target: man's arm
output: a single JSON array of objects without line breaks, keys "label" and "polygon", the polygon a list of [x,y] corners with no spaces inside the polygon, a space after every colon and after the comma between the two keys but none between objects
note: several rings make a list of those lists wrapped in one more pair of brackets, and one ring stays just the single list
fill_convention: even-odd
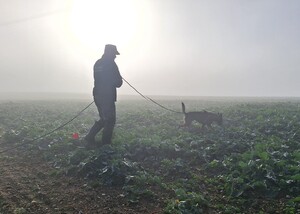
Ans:
[{"label": "man's arm", "polygon": [[123,80],[120,74],[118,67],[117,66],[116,73],[115,82],[115,86],[118,88],[122,86],[123,82]]}]

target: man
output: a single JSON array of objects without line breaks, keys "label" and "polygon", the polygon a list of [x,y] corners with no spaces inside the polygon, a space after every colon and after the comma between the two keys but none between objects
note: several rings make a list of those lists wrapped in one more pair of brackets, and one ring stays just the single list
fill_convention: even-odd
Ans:
[{"label": "man", "polygon": [[98,60],[96,62],[94,66],[94,83],[93,94],[95,103],[99,112],[100,120],[96,121],[85,138],[87,142],[87,148],[93,148],[101,146],[95,142],[95,137],[98,132],[103,128],[102,139],[102,144],[111,144],[112,136],[114,127],[116,120],[116,113],[115,104],[117,96],[116,88],[120,88],[123,82],[117,65],[114,60],[119,53],[115,45],[107,44],[105,48],[103,56]]}]

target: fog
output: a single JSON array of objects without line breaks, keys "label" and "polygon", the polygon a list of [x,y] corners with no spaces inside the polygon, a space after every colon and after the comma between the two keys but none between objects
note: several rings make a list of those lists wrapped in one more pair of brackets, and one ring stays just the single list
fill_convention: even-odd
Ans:
[{"label": "fog", "polygon": [[[93,66],[96,60],[101,57],[105,44],[116,44],[121,55],[116,58],[122,76],[142,93],[147,95],[184,96],[235,96],[300,97],[300,91],[300,14],[300,1],[294,0],[226,0],[184,0],[114,0],[110,1],[94,0],[53,0],[49,1],[31,0],[0,0],[0,90],[2,95],[16,93],[77,93],[90,95],[93,87]],[[121,95],[136,95],[135,91],[125,84],[117,91]]]}]

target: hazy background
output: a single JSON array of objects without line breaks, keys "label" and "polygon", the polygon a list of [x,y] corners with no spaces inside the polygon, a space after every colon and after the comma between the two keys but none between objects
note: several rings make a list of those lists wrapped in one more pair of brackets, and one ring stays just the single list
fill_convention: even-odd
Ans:
[{"label": "hazy background", "polygon": [[[92,69],[95,61],[102,56],[104,44],[111,43],[117,45],[120,53],[116,60],[122,76],[144,94],[149,95],[210,96],[300,96],[300,1],[295,0],[152,0],[34,0],[0,0],[0,96],[14,92],[53,92],[91,94],[93,83]],[[125,84],[118,90],[119,94],[137,94]]]}]

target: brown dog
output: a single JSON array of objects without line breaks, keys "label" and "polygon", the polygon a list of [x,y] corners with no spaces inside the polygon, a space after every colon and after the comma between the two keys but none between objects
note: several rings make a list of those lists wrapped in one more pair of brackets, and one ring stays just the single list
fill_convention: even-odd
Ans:
[{"label": "brown dog", "polygon": [[219,125],[221,126],[223,122],[223,119],[222,114],[218,113],[217,114],[215,113],[205,111],[195,112],[186,112],[185,109],[185,105],[182,101],[182,112],[183,112],[185,116],[184,119],[185,123],[183,126],[189,127],[191,125],[192,121],[196,121],[202,124],[202,128],[206,126],[210,128],[212,123],[215,122]]}]

